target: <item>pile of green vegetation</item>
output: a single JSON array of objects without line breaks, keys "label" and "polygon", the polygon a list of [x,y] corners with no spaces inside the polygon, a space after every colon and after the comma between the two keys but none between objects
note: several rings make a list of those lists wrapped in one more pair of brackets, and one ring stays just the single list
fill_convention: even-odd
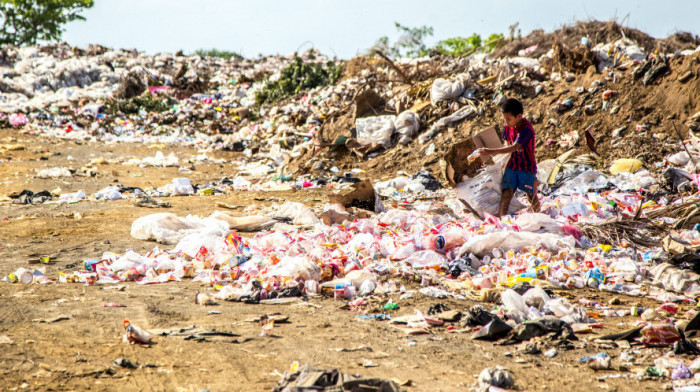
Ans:
[{"label": "pile of green vegetation", "polygon": [[286,68],[282,70],[280,78],[276,81],[268,81],[263,88],[256,96],[256,104],[273,103],[285,98],[301,92],[305,90],[336,83],[340,77],[342,70],[342,66],[331,61],[328,62],[324,65],[317,63],[305,63],[300,57],[295,56],[291,64]]},{"label": "pile of green vegetation", "polygon": [[110,101],[106,104],[105,113],[114,115],[118,113],[129,114],[137,114],[142,109],[148,112],[152,112],[161,113],[170,110],[171,106],[176,103],[176,102],[169,97],[160,95],[154,97],[149,92],[141,95],[127,99],[115,100]]}]

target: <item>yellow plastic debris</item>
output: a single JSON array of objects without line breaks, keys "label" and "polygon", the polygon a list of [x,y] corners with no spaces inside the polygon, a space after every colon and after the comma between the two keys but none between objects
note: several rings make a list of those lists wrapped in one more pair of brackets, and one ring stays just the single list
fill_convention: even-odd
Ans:
[{"label": "yellow plastic debris", "polygon": [[614,161],[610,168],[610,173],[613,175],[617,175],[618,173],[625,172],[634,173],[644,166],[642,161],[635,159],[619,159]]}]

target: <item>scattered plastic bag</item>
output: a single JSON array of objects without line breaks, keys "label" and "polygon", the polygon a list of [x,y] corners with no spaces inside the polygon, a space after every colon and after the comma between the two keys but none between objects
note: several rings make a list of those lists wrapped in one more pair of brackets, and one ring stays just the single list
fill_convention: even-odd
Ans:
[{"label": "scattered plastic bag", "polygon": [[418,116],[415,112],[409,110],[403,112],[396,117],[395,122],[396,133],[400,135],[399,143],[403,145],[408,144],[413,137],[418,131],[420,127],[420,120]]},{"label": "scattered plastic bag", "polygon": [[380,116],[360,118],[356,119],[355,125],[356,129],[358,142],[363,145],[380,145],[387,148],[391,145],[391,137],[396,129],[395,124],[397,117],[392,115],[383,115],[385,116]]},{"label": "scattered plastic bag", "polygon": [[431,87],[431,102],[434,106],[437,102],[448,100],[460,96],[466,90],[465,81],[461,78],[457,78],[457,80],[451,81],[443,78],[435,79]]},{"label": "scattered plastic bag", "polygon": [[139,218],[132,223],[131,232],[131,236],[137,239],[144,240],[153,240],[159,243],[166,244],[175,244],[188,234],[197,233],[211,233],[223,236],[230,231],[227,222],[211,218],[200,218],[190,215],[182,219],[171,213],[156,213]]}]

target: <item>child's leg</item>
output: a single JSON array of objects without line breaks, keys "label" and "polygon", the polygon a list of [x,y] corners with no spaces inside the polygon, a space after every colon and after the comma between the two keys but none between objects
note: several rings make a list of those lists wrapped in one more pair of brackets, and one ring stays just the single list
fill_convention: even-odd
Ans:
[{"label": "child's leg", "polygon": [[503,189],[501,198],[499,206],[499,217],[501,217],[507,214],[508,214],[509,207],[515,191],[514,189]]},{"label": "child's leg", "polygon": [[537,181],[535,180],[533,188],[533,192],[531,194],[527,194],[528,199],[530,203],[531,208],[533,212],[539,212],[540,208],[540,205],[537,193],[538,185]]}]

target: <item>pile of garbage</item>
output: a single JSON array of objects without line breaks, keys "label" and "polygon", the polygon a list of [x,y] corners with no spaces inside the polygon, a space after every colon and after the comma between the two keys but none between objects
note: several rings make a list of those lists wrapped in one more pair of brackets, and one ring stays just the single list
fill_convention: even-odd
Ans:
[{"label": "pile of garbage", "polygon": [[[146,190],[111,185],[91,197],[117,200],[128,192],[142,205],[160,206],[151,197],[218,193],[279,187],[366,191],[369,198],[334,198],[317,211],[290,201],[262,209],[251,205],[240,214],[218,211],[207,218],[160,213],[141,217],[132,224],[131,237],[160,243],[148,254],[105,252],[99,259],[85,260],[82,270],[49,276],[44,268],[20,268],[4,278],[11,283],[155,284],[189,279],[212,286],[203,304],[224,300],[256,303],[322,296],[344,300],[360,317],[400,325],[408,335],[428,333],[435,328],[512,345],[547,336],[547,356],[576,347],[577,335],[599,328],[604,320],[632,316],[642,319],[634,331],[605,339],[631,341],[637,344],[671,346],[678,354],[697,351],[690,332],[700,330],[695,311],[679,315],[677,303],[694,303],[700,292],[700,180],[697,163],[700,159],[700,106],[667,100],[673,119],[647,104],[635,107],[622,88],[650,96],[661,83],[697,91],[700,48],[669,53],[651,51],[628,38],[594,44],[584,37],[574,49],[558,43],[535,59],[529,47],[515,57],[475,55],[455,59],[351,60],[339,81],[296,91],[282,100],[260,104],[258,94],[287,74],[290,66],[323,73],[326,81],[337,77],[327,59],[312,51],[299,56],[225,60],[107,50],[87,55],[66,46],[5,48],[1,106],[9,125],[40,135],[114,142],[174,143],[242,152],[235,177],[193,186],[187,178],[177,178],[167,186]],[[524,194],[516,194],[508,216],[497,217],[504,159],[465,163],[467,154],[478,147],[502,144],[491,124],[506,96],[523,97],[529,119],[538,126],[540,212],[527,211]],[[441,309],[395,318],[390,313],[412,296],[477,300],[484,304],[464,313]],[[634,309],[582,299],[573,302],[555,292],[585,288],[660,301],[658,308]],[[698,364],[662,357],[646,375],[688,379]],[[500,369],[490,369],[478,378],[481,385],[512,386]],[[179,166],[177,157],[160,155],[127,162],[136,165]],[[24,191],[15,196],[22,203],[51,202],[52,193]],[[595,370],[611,369],[611,359],[605,353],[581,360]],[[307,367],[286,377],[279,391],[308,376],[324,373]],[[71,176],[65,168],[53,168],[38,176]],[[368,61],[372,66],[352,72],[353,61]],[[83,191],[60,198],[85,199]],[[626,156],[636,145],[643,146],[638,155]],[[369,312],[379,304],[386,313]],[[674,119],[684,120],[678,132]]]},{"label": "pile of garbage", "polygon": [[[440,57],[388,60],[358,58],[344,64],[344,71],[314,50],[288,56],[270,56],[257,59],[224,59],[164,54],[152,56],[137,52],[96,47],[86,51],[63,44],[18,48],[7,46],[2,49],[0,123],[37,134],[65,138],[123,142],[170,143],[243,152],[245,170],[264,178],[332,169],[332,159],[345,166],[352,155],[338,156],[349,150],[362,159],[378,158],[385,165],[397,159],[382,152],[400,147],[427,156],[416,163],[431,167],[454,139],[463,139],[494,118],[500,124],[498,105],[508,95],[521,95],[532,123],[542,123],[547,147],[555,146],[565,150],[575,146],[583,136],[579,131],[573,136],[563,121],[570,119],[579,123],[582,115],[598,123],[595,138],[606,132],[603,118],[635,111],[624,104],[624,97],[613,87],[632,79],[647,87],[670,72],[679,72],[679,83],[694,84],[698,77],[692,70],[680,72],[683,58],[696,56],[697,50],[675,50],[690,45],[663,46],[675,52],[650,53],[655,48],[643,47],[629,37],[607,42],[582,41],[577,49],[556,44],[534,59],[534,51],[525,49],[519,56],[475,55],[460,58]],[[563,52],[582,49],[598,71],[590,87],[579,85],[578,80],[591,78],[579,63],[571,64]],[[659,120],[641,118],[636,131],[653,131]],[[561,96],[553,107],[541,108],[541,97]],[[564,98],[561,91],[575,88],[577,94]],[[540,149],[539,154],[546,157],[557,151]],[[434,139],[447,130],[452,130],[451,136]],[[357,70],[356,62],[365,63],[369,66]]]}]

